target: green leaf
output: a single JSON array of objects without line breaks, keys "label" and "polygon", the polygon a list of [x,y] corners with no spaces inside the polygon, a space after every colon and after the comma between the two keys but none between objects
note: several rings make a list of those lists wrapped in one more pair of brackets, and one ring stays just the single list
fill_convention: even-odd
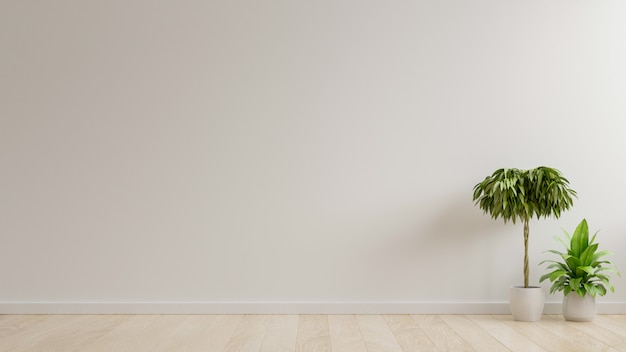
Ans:
[{"label": "green leaf", "polygon": [[556,250],[547,250],[546,253],[550,253],[555,254],[559,256],[568,255],[565,253],[563,253]]},{"label": "green leaf", "polygon": [[575,278],[570,278],[570,282],[569,285],[572,289],[577,290],[581,285],[582,278],[581,277],[577,277]]},{"label": "green leaf", "polygon": [[596,262],[597,261],[604,256],[613,255],[612,251],[605,250],[594,253],[594,254],[591,260],[592,262]]},{"label": "green leaf", "polygon": [[594,244],[587,246],[587,248],[581,253],[580,258],[581,265],[589,265],[593,262],[593,258],[596,251],[598,247],[598,244]]},{"label": "green leaf", "polygon": [[571,243],[571,247],[572,255],[579,256],[586,247],[588,243],[588,227],[587,223],[584,218],[576,228],[572,236]]},{"label": "green leaf", "polygon": [[578,267],[577,269],[579,269],[586,273],[590,275],[594,275],[595,271],[594,267],[590,266],[586,266],[582,267]]},{"label": "green leaf", "polygon": [[580,261],[577,257],[573,256],[568,256],[566,260],[565,260],[567,265],[571,271],[575,271],[578,266],[580,265]]},{"label": "green leaf", "polygon": [[597,290],[595,286],[591,284],[585,283],[583,283],[583,286],[586,292],[592,296],[595,297],[597,293]]},{"label": "green leaf", "polygon": [[563,270],[558,270],[553,272],[549,275],[550,281],[553,281],[566,274],[567,274],[567,272]]},{"label": "green leaf", "polygon": [[542,282],[549,278],[550,278],[551,274],[552,273],[548,273],[543,275],[542,275],[539,281],[540,282]]}]

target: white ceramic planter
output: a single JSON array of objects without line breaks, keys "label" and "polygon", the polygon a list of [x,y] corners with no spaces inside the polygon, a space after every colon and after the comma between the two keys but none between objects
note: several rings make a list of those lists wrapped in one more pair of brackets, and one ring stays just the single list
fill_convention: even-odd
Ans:
[{"label": "white ceramic planter", "polygon": [[563,315],[566,320],[580,322],[588,322],[594,320],[596,313],[596,307],[595,298],[587,293],[583,298],[574,292],[570,292],[568,295],[564,296],[563,303]]},{"label": "white ceramic planter", "polygon": [[543,288],[534,286],[526,288],[519,286],[511,287],[510,292],[510,306],[514,321],[522,321],[531,322],[540,320],[542,315],[545,301],[545,294]]}]

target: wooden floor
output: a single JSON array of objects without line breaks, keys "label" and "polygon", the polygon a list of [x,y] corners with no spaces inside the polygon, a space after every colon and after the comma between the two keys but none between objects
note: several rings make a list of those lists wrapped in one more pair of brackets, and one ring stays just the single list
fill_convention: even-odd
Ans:
[{"label": "wooden floor", "polygon": [[175,351],[267,351],[271,352],[292,351],[375,352],[416,351],[486,351],[490,352],[509,351],[529,352],[540,351],[579,351],[583,352],[604,351],[626,351],[626,315],[600,315],[591,323],[579,323],[565,322],[561,316],[544,316],[540,322],[530,323],[516,322],[508,315],[235,315],[0,315],[0,351],[104,351],[108,352]]}]

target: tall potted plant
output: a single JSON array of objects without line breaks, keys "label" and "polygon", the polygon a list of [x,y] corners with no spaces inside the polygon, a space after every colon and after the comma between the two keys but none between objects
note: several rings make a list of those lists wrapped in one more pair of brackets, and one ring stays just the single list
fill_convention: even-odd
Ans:
[{"label": "tall potted plant", "polygon": [[569,187],[569,182],[557,169],[541,166],[533,169],[523,170],[512,168],[505,168],[499,169],[479,183],[474,186],[473,200],[485,213],[489,213],[493,219],[503,219],[505,223],[511,221],[515,224],[519,219],[523,224],[524,259],[523,263],[524,285],[511,288],[510,304],[513,318],[520,321],[535,321],[540,320],[544,305],[545,295],[541,287],[529,285],[529,258],[528,254],[529,222],[535,216],[537,219],[551,217],[559,218],[562,212],[571,209],[576,192]]}]

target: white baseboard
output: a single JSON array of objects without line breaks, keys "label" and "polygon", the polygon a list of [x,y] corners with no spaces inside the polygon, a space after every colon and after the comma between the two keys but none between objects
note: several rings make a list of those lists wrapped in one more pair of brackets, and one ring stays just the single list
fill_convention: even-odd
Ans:
[{"label": "white baseboard", "polygon": [[[309,302],[305,301],[297,302],[227,302],[222,302],[0,302],[0,314],[510,314],[508,302],[401,302],[397,301],[385,302],[377,301],[367,302],[363,301],[355,302]],[[598,302],[597,307],[598,314],[626,314],[626,302]],[[561,314],[561,303],[546,302],[543,314]]]}]

